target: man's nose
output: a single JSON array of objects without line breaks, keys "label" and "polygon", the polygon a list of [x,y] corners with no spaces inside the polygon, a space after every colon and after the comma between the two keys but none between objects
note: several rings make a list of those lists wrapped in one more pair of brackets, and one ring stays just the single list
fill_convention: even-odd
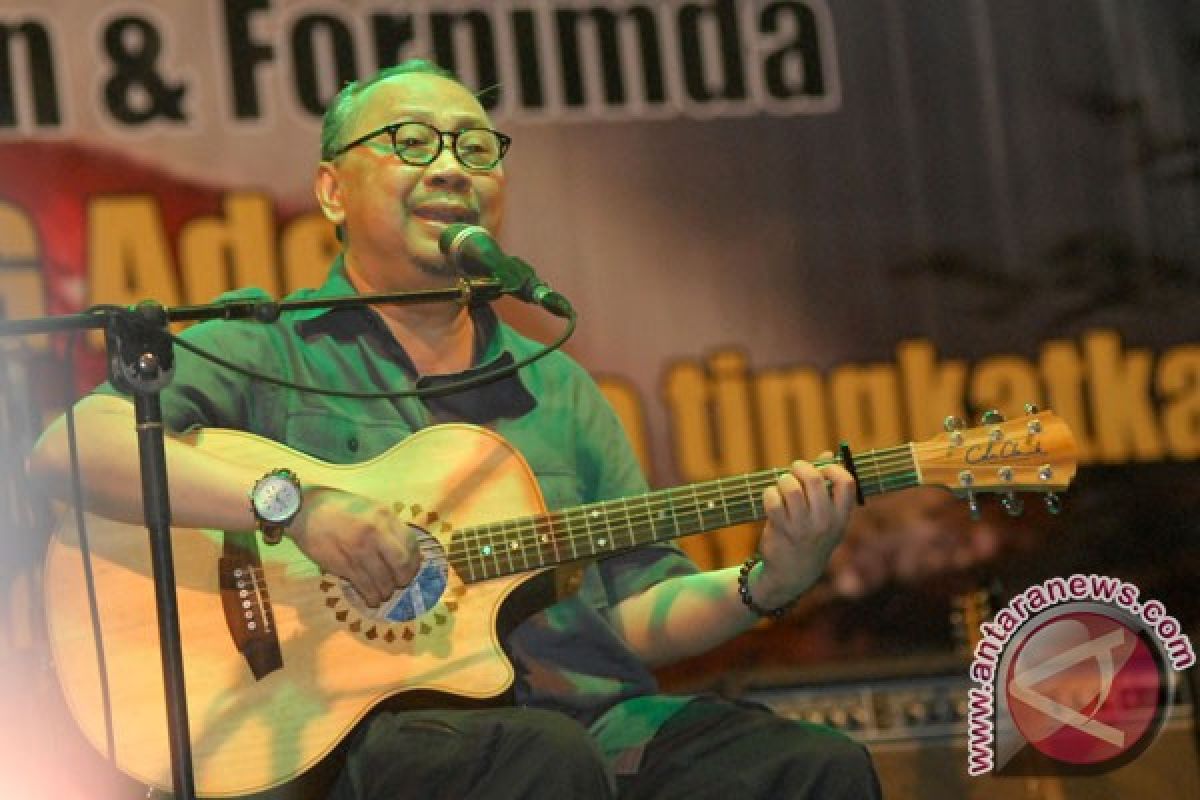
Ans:
[{"label": "man's nose", "polygon": [[425,173],[428,179],[442,185],[456,185],[469,183],[469,177],[467,169],[461,164],[453,150],[453,145],[445,140],[445,134],[443,134],[443,148],[434,160],[427,165]]}]

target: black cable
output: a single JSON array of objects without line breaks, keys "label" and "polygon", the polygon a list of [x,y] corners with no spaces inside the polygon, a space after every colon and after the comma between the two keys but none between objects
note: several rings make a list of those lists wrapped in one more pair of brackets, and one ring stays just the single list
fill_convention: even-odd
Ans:
[{"label": "black cable", "polygon": [[71,468],[71,489],[80,554],[83,570],[95,647],[105,732],[106,754],[111,763],[116,764],[115,739],[106,658],[103,641],[103,631],[98,609],[94,575],[84,510],[82,478],[74,413],[74,406],[79,398],[74,388],[75,377],[75,365],[74,352],[80,341],[80,331],[76,330],[68,337],[65,361],[67,382],[65,419]]},{"label": "black cable", "polygon": [[520,369],[548,355],[562,346],[573,334],[576,327],[577,317],[573,315],[568,320],[566,330],[557,340],[525,358],[503,367],[469,378],[433,387],[417,388],[392,392],[359,392],[329,389],[296,383],[261,373],[228,361],[173,334],[167,333],[173,343],[217,365],[255,380],[298,391],[320,395],[364,400],[436,397],[470,389],[508,377]]},{"label": "black cable", "polygon": [[[298,391],[319,395],[363,400],[437,397],[470,389],[505,378],[561,348],[572,337],[577,325],[577,316],[573,312],[568,318],[566,329],[560,337],[540,350],[512,364],[472,377],[433,387],[417,388],[392,392],[361,392],[329,389],[296,383],[255,371],[224,359],[168,331],[167,335],[173,343],[218,366],[258,381]],[[114,310],[127,310],[118,306],[99,305],[89,308],[87,312],[106,312]]]}]

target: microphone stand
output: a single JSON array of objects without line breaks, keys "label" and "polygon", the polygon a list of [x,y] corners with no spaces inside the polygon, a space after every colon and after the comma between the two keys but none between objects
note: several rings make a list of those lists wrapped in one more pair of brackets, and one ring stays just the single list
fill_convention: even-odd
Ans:
[{"label": "microphone stand", "polygon": [[109,378],[118,390],[133,395],[140,462],[144,517],[150,540],[166,704],[173,791],[176,800],[195,800],[195,791],[170,530],[171,519],[160,392],[172,381],[175,354],[166,327],[171,322],[216,319],[252,319],[266,323],[277,321],[281,312],[315,308],[359,307],[374,304],[466,303],[494,300],[504,291],[499,281],[492,279],[461,279],[454,288],[294,301],[246,301],[165,308],[149,300],[131,308],[110,307],[80,314],[0,322],[0,337],[104,328],[106,339]]}]

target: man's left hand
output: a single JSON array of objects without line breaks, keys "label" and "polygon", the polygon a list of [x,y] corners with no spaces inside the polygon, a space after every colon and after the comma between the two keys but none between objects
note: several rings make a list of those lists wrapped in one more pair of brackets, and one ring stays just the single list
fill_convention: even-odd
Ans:
[{"label": "man's left hand", "polygon": [[[855,486],[853,478],[841,465],[834,464],[818,467],[808,462],[796,461],[789,472],[780,477],[776,484],[765,491],[763,498],[767,521],[758,546],[763,560],[760,574],[750,585],[755,602],[766,609],[784,606],[812,585],[824,570],[834,549],[844,536],[849,515],[855,503]],[[819,458],[826,459],[832,454],[826,453]]]}]

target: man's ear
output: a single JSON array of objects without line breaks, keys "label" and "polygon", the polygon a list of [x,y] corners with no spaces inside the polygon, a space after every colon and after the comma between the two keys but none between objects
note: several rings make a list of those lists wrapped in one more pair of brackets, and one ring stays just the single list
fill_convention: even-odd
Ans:
[{"label": "man's ear", "polygon": [[329,221],[340,226],[344,221],[343,197],[338,169],[330,162],[323,161],[318,166],[314,179],[314,193],[324,215]]}]

